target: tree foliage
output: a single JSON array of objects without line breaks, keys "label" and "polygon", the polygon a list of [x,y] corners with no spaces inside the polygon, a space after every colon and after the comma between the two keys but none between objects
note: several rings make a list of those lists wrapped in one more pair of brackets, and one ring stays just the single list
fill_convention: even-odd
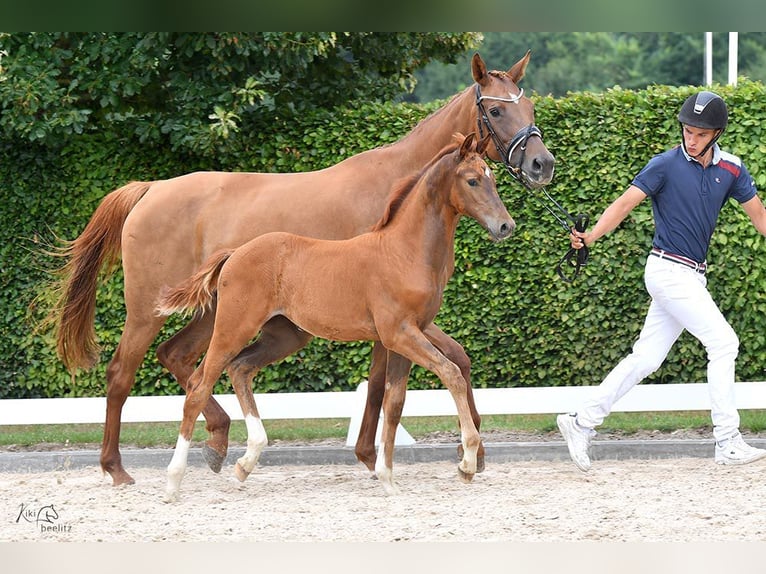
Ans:
[{"label": "tree foliage", "polygon": [[106,129],[120,133],[136,134],[142,143],[168,143],[174,151],[223,153],[240,132],[254,133],[273,121],[284,121],[318,108],[330,109],[352,101],[384,101],[412,88],[415,70],[434,60],[454,61],[454,56],[474,46],[481,36],[474,33],[364,33],[314,32],[183,33],[179,32],[89,33],[62,32],[58,33],[7,33],[0,35],[0,133],[3,138],[52,144],[74,135]]}]

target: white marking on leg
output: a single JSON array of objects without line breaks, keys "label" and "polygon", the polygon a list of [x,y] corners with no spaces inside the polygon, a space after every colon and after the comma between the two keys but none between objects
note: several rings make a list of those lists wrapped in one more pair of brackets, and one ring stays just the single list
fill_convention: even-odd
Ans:
[{"label": "white marking on leg", "polygon": [[167,468],[167,475],[166,498],[169,502],[177,501],[180,488],[180,484],[186,469],[189,449],[190,447],[190,441],[185,439],[179,433],[174,453],[170,463]]},{"label": "white marking on leg", "polygon": [[478,446],[476,446],[469,448],[466,443],[465,433],[461,430],[461,442],[463,446],[463,457],[459,465],[459,469],[470,475],[475,475],[477,468],[477,464]]},{"label": "white marking on leg", "polygon": [[393,476],[392,469],[385,464],[386,456],[385,445],[381,442],[378,451],[375,467],[375,472],[385,491],[389,495],[398,494],[399,491],[393,481]]},{"label": "white marking on leg", "polygon": [[238,463],[247,474],[251,472],[257,463],[262,452],[268,443],[267,435],[261,419],[253,415],[249,414],[245,418],[245,422],[248,434],[246,451],[244,455],[238,459]]}]

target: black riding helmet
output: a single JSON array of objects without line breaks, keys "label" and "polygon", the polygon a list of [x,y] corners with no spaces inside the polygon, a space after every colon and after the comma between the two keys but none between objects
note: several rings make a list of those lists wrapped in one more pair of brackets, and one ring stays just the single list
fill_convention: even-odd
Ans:
[{"label": "black riding helmet", "polygon": [[719,130],[712,140],[698,156],[704,155],[711,146],[716,142],[727,126],[728,120],[728,112],[726,104],[720,96],[710,91],[702,91],[687,98],[684,103],[678,115],[678,121],[682,124],[704,129],[710,129]]}]

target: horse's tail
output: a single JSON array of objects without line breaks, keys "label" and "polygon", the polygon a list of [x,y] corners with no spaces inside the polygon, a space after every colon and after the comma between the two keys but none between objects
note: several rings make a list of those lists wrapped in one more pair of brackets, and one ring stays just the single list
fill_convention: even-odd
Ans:
[{"label": "horse's tail", "polygon": [[228,249],[219,251],[210,256],[196,273],[172,289],[166,287],[161,293],[155,308],[157,315],[167,316],[176,313],[186,313],[196,310],[203,312],[213,306],[216,297],[218,280],[223,266],[235,250]]},{"label": "horse's tail", "polygon": [[54,254],[68,260],[59,271],[60,276],[54,287],[59,297],[48,316],[47,321],[57,325],[57,354],[71,373],[79,367],[89,369],[95,365],[98,360],[100,349],[96,341],[95,328],[96,291],[99,275],[103,281],[114,272],[121,257],[121,239],[122,229],[127,216],[149,189],[153,182],[131,182],[104,197],[81,234],[74,241],[63,241]]}]

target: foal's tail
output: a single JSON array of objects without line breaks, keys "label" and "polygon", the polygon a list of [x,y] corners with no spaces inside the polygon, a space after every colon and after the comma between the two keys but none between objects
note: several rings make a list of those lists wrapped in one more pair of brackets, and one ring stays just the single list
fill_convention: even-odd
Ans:
[{"label": "foal's tail", "polygon": [[97,344],[94,325],[95,317],[96,291],[99,275],[104,280],[114,272],[121,257],[121,239],[122,229],[127,216],[149,189],[153,182],[131,182],[104,197],[80,236],[72,241],[63,241],[53,254],[68,260],[58,272],[59,278],[53,286],[58,298],[45,322],[55,324],[57,328],[57,354],[70,372],[74,372],[78,367],[89,369],[95,365],[98,360],[100,348]]},{"label": "foal's tail", "polygon": [[198,309],[202,311],[212,308],[215,301],[219,276],[224,265],[234,251],[233,249],[225,249],[217,252],[210,256],[197,272],[174,288],[165,288],[161,293],[155,309],[157,315],[166,316],[175,313],[187,313]]}]

